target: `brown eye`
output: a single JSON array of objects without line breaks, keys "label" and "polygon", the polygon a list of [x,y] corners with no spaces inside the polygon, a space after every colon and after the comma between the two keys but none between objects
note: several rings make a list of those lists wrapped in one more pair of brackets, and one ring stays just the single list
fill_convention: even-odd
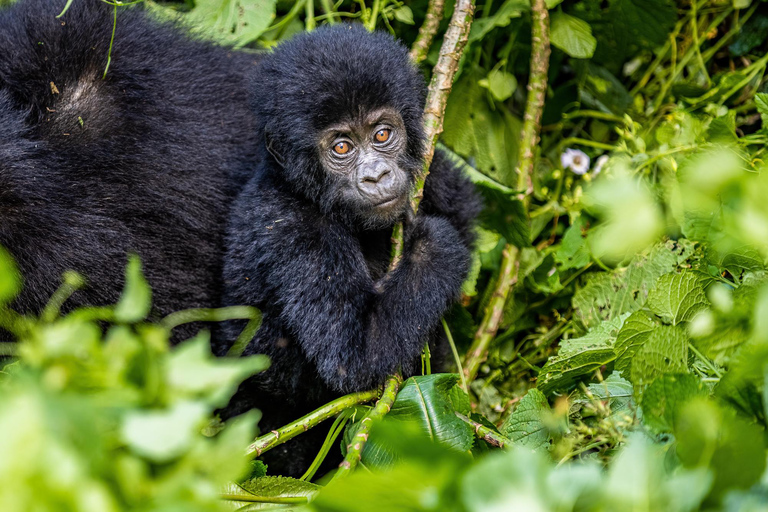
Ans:
[{"label": "brown eye", "polygon": [[375,135],[375,140],[378,142],[386,142],[390,137],[390,130],[388,129],[382,129],[378,131],[377,131]]},{"label": "brown eye", "polygon": [[333,147],[333,151],[339,155],[343,155],[349,152],[350,148],[350,147],[349,143],[345,142],[339,142]]}]

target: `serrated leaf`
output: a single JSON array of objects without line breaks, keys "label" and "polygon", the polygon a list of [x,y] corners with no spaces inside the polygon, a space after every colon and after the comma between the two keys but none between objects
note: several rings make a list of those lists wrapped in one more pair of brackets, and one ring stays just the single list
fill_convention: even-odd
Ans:
[{"label": "serrated leaf", "polygon": [[500,427],[500,432],[520,446],[524,446],[534,450],[541,450],[549,447],[551,437],[548,430],[542,420],[542,415],[550,410],[548,402],[543,393],[535,388],[531,388],[520,401],[514,411]]},{"label": "serrated leaf", "polygon": [[668,433],[673,431],[679,414],[685,404],[696,397],[705,398],[710,394],[699,378],[689,374],[672,374],[670,375],[663,375],[653,381],[643,392],[641,404],[643,411],[643,422],[657,433]]},{"label": "serrated leaf", "polygon": [[635,386],[645,386],[657,377],[664,374],[687,373],[688,369],[687,363],[688,355],[688,336],[680,326],[657,326],[649,335],[644,343],[637,348],[631,360],[629,377]]},{"label": "serrated leaf", "polygon": [[631,363],[635,353],[644,343],[646,343],[650,334],[658,325],[648,314],[642,311],[637,311],[628,317],[617,337],[614,347],[616,357],[615,370],[622,373],[622,375],[630,375]]},{"label": "serrated leaf", "polygon": [[563,341],[557,355],[550,358],[541,370],[537,386],[546,396],[556,390],[568,390],[578,378],[590,374],[600,367],[615,359],[614,344],[616,337],[628,315],[624,315],[604,322],[589,331],[584,336]]},{"label": "serrated leaf", "polygon": [[254,478],[241,483],[238,487],[247,492],[258,496],[279,497],[283,496],[310,497],[314,496],[321,488],[320,486],[312,483],[292,478],[281,476],[263,476],[265,477]]},{"label": "serrated leaf", "polygon": [[675,242],[669,241],[656,245],[649,253],[636,256],[627,267],[619,269],[611,273],[597,273],[590,277],[585,286],[576,292],[573,299],[573,305],[576,317],[583,322],[586,327],[592,327],[604,320],[608,320],[628,312],[634,312],[644,305],[647,295],[661,276],[677,269],[679,265],[687,261],[694,253],[694,243],[683,240]]},{"label": "serrated leaf", "polygon": [[662,276],[648,295],[647,306],[656,314],[673,325],[692,320],[697,313],[709,307],[709,302],[700,276],[692,271],[684,271],[680,273],[672,273]]},{"label": "serrated leaf", "polygon": [[572,57],[585,59],[593,56],[597,43],[590,26],[587,22],[559,11],[552,15],[551,20],[550,38],[552,44]]},{"label": "serrated leaf", "polygon": [[141,270],[141,263],[137,255],[130,255],[128,263],[125,273],[125,285],[120,299],[115,308],[114,312],[115,320],[122,323],[134,323],[145,319],[149,313],[151,306],[151,302],[152,292]]}]

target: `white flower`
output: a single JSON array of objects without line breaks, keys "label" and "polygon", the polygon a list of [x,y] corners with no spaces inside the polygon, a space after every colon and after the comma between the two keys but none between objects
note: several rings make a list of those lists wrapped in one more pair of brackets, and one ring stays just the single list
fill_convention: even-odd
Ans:
[{"label": "white flower", "polygon": [[576,174],[581,175],[585,174],[589,170],[590,161],[589,157],[584,152],[575,149],[567,148],[561,156],[561,163],[564,169],[569,169]]},{"label": "white flower", "polygon": [[609,160],[609,159],[608,155],[602,155],[596,160],[595,165],[593,169],[592,176],[597,176],[601,171],[604,166]]}]

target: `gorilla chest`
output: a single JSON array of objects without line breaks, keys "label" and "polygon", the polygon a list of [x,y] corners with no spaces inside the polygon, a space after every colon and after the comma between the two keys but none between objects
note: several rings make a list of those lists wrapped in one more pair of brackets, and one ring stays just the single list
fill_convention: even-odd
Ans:
[{"label": "gorilla chest", "polygon": [[369,271],[372,279],[376,281],[385,275],[388,269],[390,259],[391,243],[391,229],[386,229],[382,230],[364,231],[358,235],[359,243]]}]

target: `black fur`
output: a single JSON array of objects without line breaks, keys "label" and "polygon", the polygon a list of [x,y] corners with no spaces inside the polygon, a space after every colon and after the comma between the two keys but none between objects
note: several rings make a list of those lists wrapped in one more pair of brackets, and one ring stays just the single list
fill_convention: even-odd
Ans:
[{"label": "black fur", "polygon": [[16,305],[22,311],[39,311],[59,285],[62,272],[70,268],[82,272],[88,279],[88,288],[76,293],[69,304],[108,304],[118,299],[127,252],[140,254],[146,275],[153,288],[157,315],[188,307],[215,307],[221,300],[220,278],[225,216],[239,180],[255,159],[254,115],[248,108],[246,76],[255,58],[191,39],[182,30],[150,20],[140,8],[120,9],[111,64],[103,80],[112,28],[112,7],[98,0],[76,0],[61,20],[56,18],[66,1],[22,0],[0,12],[0,242],[14,254],[26,281]]},{"label": "black fur", "polygon": [[[441,317],[457,295],[469,269],[474,220],[480,205],[470,182],[438,152],[432,165],[419,215],[407,226],[404,258],[394,273],[384,278],[389,260],[391,229],[367,230],[365,219],[338,201],[339,180],[324,171],[318,156],[317,132],[345,118],[387,106],[394,107],[403,117],[408,139],[405,161],[400,163],[414,178],[420,168],[424,139],[422,128],[424,82],[408,58],[407,50],[387,34],[368,34],[360,25],[325,27],[283,44],[259,65],[253,85],[261,152],[256,172],[239,196],[232,210],[224,272],[226,304],[256,304],[264,313],[263,326],[245,353],[267,353],[274,365],[240,393],[230,413],[256,405],[265,412],[261,428],[273,429],[344,393],[380,385],[387,375],[401,369],[407,377],[420,369],[420,355],[425,342],[436,337]],[[270,452],[271,470],[300,475],[319,446],[307,442]],[[234,324],[227,327],[218,350],[223,353],[240,328]],[[266,140],[271,142],[280,161],[267,151]],[[315,439],[323,432],[312,432]]]}]

